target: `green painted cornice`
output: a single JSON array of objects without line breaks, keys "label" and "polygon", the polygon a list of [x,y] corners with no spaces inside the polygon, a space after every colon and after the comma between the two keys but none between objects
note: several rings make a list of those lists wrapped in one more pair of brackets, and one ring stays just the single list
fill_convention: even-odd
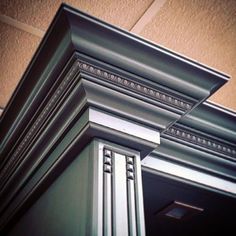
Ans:
[{"label": "green painted cornice", "polygon": [[[63,4],[58,11],[39,47],[16,89],[1,117],[0,126],[0,188],[0,212],[3,216],[0,222],[0,227],[5,228],[18,213],[22,211],[39,196],[93,138],[101,138],[140,151],[142,159],[150,153],[152,158],[164,157],[171,161],[234,181],[235,159],[234,155],[235,145],[235,115],[208,103],[203,103],[206,99],[229,80],[229,76],[200,64],[162,47]],[[185,135],[176,129],[186,129]],[[221,142],[221,149],[214,148]],[[204,137],[208,147],[203,143]]]}]

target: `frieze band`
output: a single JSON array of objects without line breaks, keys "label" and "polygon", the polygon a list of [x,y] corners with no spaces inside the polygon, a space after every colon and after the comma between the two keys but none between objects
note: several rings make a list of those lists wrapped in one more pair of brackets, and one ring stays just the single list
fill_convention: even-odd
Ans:
[{"label": "frieze band", "polygon": [[216,152],[221,153],[228,156],[235,158],[236,158],[236,149],[231,146],[224,143],[204,136],[188,130],[174,126],[172,126],[163,133],[179,139],[180,140],[186,141],[202,147],[204,147]]},{"label": "frieze band", "polygon": [[143,94],[152,98],[160,102],[163,102],[168,105],[179,109],[185,111],[191,110],[193,106],[192,102],[188,102],[159,90],[154,89],[147,86],[145,86],[140,83],[134,82],[126,78],[116,75],[115,74],[90,64],[89,63],[78,60],[79,64],[80,70],[85,71],[89,73],[100,77],[107,80],[111,81],[116,84],[123,86],[136,92]]}]

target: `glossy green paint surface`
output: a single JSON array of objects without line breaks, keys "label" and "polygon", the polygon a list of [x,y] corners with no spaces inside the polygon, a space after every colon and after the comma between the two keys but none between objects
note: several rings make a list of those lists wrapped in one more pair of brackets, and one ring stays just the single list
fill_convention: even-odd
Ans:
[{"label": "glossy green paint surface", "polygon": [[88,145],[80,154],[67,168],[47,190],[34,204],[24,215],[8,234],[10,236],[24,236],[26,235],[43,236],[51,235],[49,236],[71,235],[69,236],[78,235],[86,235],[88,220],[90,217],[89,212],[89,203],[91,192],[89,181],[90,179],[89,153],[90,151]]}]

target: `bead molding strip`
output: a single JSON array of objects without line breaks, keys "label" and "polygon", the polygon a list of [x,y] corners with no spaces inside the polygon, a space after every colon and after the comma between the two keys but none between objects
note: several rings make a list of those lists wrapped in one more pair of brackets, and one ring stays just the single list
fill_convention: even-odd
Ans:
[{"label": "bead molding strip", "polygon": [[0,181],[7,173],[18,160],[20,156],[23,151],[29,144],[37,131],[42,125],[47,118],[50,113],[60,99],[62,94],[65,92],[68,86],[76,76],[79,71],[79,62],[75,61],[72,66],[71,68],[54,93],[46,105],[28,131],[25,136],[11,156],[9,157],[7,162],[2,170],[0,174]]},{"label": "bead molding strip", "polygon": [[169,135],[178,139],[189,142],[202,147],[207,148],[211,150],[231,157],[236,158],[236,148],[231,147],[231,146],[221,142],[215,140],[185,129],[174,126],[173,126],[169,128],[163,133]]},{"label": "bead molding strip", "polygon": [[145,86],[140,83],[134,82],[126,78],[124,78],[120,76],[98,67],[90,64],[89,63],[78,60],[80,69],[81,71],[85,71],[91,74],[112,82],[132,90],[150,97],[160,102],[162,102],[172,107],[174,107],[186,112],[192,109],[193,105],[193,103],[185,101],[184,100],[156,89],[153,89],[147,86]]}]

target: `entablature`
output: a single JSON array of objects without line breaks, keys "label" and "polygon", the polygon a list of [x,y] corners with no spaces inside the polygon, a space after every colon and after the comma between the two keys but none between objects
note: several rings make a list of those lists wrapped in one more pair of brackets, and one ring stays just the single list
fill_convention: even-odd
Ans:
[{"label": "entablature", "polygon": [[229,80],[229,76],[223,74],[129,33],[63,4],[58,12],[6,108],[1,116],[0,151],[0,178],[1,196],[0,212],[5,214],[1,223],[3,227],[28,198],[48,181],[53,181],[52,176],[58,175],[73,158],[94,138],[100,138],[138,151],[145,164],[145,157],[154,160],[165,160],[170,163],[230,181],[233,187],[236,179],[235,170],[236,135],[235,126],[235,113],[231,112],[208,103],[203,103],[206,99]]}]

